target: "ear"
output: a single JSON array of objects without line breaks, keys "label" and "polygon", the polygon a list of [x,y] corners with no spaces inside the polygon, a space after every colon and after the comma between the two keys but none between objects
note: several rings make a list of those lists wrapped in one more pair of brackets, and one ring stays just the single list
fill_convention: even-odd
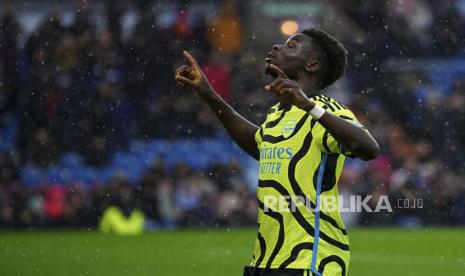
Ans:
[{"label": "ear", "polygon": [[318,61],[311,58],[310,58],[307,63],[305,69],[306,72],[316,72],[321,69],[321,63]]}]

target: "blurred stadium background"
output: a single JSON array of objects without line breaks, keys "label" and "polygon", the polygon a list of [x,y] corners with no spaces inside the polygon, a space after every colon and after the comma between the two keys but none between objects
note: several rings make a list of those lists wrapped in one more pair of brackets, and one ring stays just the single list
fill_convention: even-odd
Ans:
[{"label": "blurred stadium background", "polygon": [[[353,227],[351,275],[462,275],[465,268],[465,184],[465,1],[402,0],[384,1],[353,0],[299,1],[123,1],[0,1],[0,231],[0,275],[117,275],[121,274],[140,275],[238,275],[251,256],[257,207],[254,193],[259,165],[233,144],[209,110],[190,92],[175,85],[173,71],[182,61],[181,50],[191,50],[217,91],[242,114],[256,124],[261,122],[267,109],[276,99],[264,92],[264,58],[272,46],[303,27],[319,26],[343,41],[349,52],[349,66],[345,76],[325,92],[345,103],[372,132],[381,145],[382,153],[375,161],[348,160],[339,183],[340,195],[373,195],[372,206],[380,195],[387,195],[394,205],[401,199],[422,199],[423,208],[395,208],[393,213],[344,213],[345,224]],[[103,231],[129,235],[149,232],[139,237],[102,236],[95,231],[100,226]]]}]

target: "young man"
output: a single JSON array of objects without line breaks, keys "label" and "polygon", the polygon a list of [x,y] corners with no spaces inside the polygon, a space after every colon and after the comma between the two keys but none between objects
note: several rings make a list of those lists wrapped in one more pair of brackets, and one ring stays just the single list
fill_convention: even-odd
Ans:
[{"label": "young man", "polygon": [[320,29],[310,28],[289,37],[284,45],[275,45],[266,58],[266,72],[276,79],[264,88],[279,97],[279,102],[271,108],[264,123],[260,126],[256,126],[241,116],[215,93],[194,58],[187,52],[183,53],[191,65],[184,65],[177,69],[175,78],[177,82],[194,90],[216,114],[230,135],[240,147],[260,162],[260,169],[257,195],[260,207],[258,217],[258,235],[251,265],[246,267],[243,275],[346,275],[349,263],[349,245],[346,231],[337,208],[327,210],[320,208],[323,201],[330,198],[337,203],[337,184],[346,156],[370,160],[376,158],[379,151],[378,144],[369,133],[356,119],[351,111],[334,99],[320,94],[321,90],[332,84],[344,74],[347,60],[347,52],[339,41]]}]

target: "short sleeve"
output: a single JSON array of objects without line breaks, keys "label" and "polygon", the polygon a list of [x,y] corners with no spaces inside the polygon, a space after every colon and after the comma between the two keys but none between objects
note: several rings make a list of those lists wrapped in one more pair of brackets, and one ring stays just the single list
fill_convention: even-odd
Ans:
[{"label": "short sleeve", "polygon": [[258,148],[259,148],[263,138],[263,126],[260,126],[256,132],[255,133],[255,140]]},{"label": "short sleeve", "polygon": [[[321,150],[324,152],[331,154],[342,154],[346,156],[351,158],[355,158],[356,156],[337,142],[334,138],[321,124],[317,123],[316,127],[315,132],[320,140]],[[365,129],[365,127],[358,121],[353,113],[348,109],[340,109],[332,112],[332,114],[341,118],[361,128]]]}]

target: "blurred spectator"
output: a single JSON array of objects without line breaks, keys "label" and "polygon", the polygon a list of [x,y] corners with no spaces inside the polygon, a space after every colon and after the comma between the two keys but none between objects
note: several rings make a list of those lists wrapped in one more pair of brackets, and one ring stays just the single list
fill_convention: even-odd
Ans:
[{"label": "blurred spectator", "polygon": [[214,49],[224,53],[232,55],[236,54],[240,51],[243,46],[243,33],[244,27],[241,19],[237,14],[237,5],[235,1],[225,1],[222,8],[220,8],[218,17],[211,23],[209,31],[209,38],[212,45]]},{"label": "blurred spectator", "polygon": [[215,90],[221,97],[227,101],[230,101],[232,98],[231,88],[232,74],[231,69],[227,63],[221,55],[215,53],[211,55],[209,59],[202,65],[202,69],[205,75],[209,80],[212,86]]},{"label": "blurred spectator", "polygon": [[[242,114],[256,124],[260,125],[276,98],[264,92],[263,58],[268,50],[256,47],[253,20],[260,10],[245,13],[239,1],[205,4],[164,6],[150,0],[137,0],[135,4],[135,18],[127,40],[122,41],[126,2],[104,1],[103,9],[85,1],[79,2],[72,13],[74,21],[64,24],[59,6],[44,18],[28,37],[24,37],[16,18],[17,11],[9,7],[1,11],[0,28],[0,143],[14,136],[6,123],[7,113],[17,121],[18,134],[14,146],[0,153],[0,227],[96,226],[100,222],[105,231],[115,231],[129,221],[135,209],[136,232],[140,231],[143,216],[148,228],[172,228],[180,226],[254,225],[257,206],[252,185],[244,179],[253,166],[233,161],[210,162],[208,169],[190,168],[186,156],[174,158],[163,153],[148,170],[130,172],[142,176],[136,180],[128,175],[119,175],[106,183],[98,178],[112,166],[113,154],[130,152],[134,138],[144,142],[185,140],[196,145],[205,138],[222,137],[222,132],[215,117],[193,92],[174,86],[173,69],[184,61],[180,54],[183,49],[192,50],[216,91]],[[351,218],[367,224],[398,224],[407,226],[438,223],[465,224],[465,192],[463,185],[465,170],[465,132],[462,127],[465,122],[465,77],[463,67],[465,18],[459,3],[423,0],[393,1],[381,6],[376,1],[351,0],[347,1],[320,1],[322,13],[299,21],[314,22],[343,40],[350,52],[350,61],[346,78],[324,93],[336,94],[372,132],[384,151],[377,160],[367,163],[349,159],[340,180],[341,194],[372,195],[371,207],[381,195],[388,194],[395,205],[397,199],[423,199],[424,208],[383,215],[366,213]],[[19,175],[26,165],[48,173],[61,164],[63,155],[75,151],[84,157],[85,164],[73,164],[90,175],[82,183],[64,173],[32,176],[41,185],[30,185],[20,180]],[[259,23],[265,25],[274,20],[264,16]],[[266,35],[265,43],[274,44],[274,37]],[[204,11],[212,7],[217,11],[213,16]],[[128,157],[127,164],[132,170],[135,162]]]},{"label": "blurred spectator", "polygon": [[52,222],[52,226],[56,221],[58,224],[62,224],[61,222],[64,218],[65,211],[66,207],[66,193],[64,188],[60,186],[48,186],[45,192],[44,204],[46,217]]},{"label": "blurred spectator", "polygon": [[99,227],[102,232],[106,234],[112,233],[118,235],[139,235],[143,233],[145,220],[144,215],[141,211],[137,210],[133,211],[127,218],[120,209],[114,206],[109,206],[104,212],[101,220],[99,224]]},{"label": "blurred spectator", "polygon": [[0,20],[0,98],[0,116],[3,116],[4,112],[14,108],[16,101],[15,96],[19,87],[19,80],[17,70],[18,55],[16,37],[19,36],[20,32],[19,26],[14,16],[14,12],[11,8],[7,7],[4,16]]}]

